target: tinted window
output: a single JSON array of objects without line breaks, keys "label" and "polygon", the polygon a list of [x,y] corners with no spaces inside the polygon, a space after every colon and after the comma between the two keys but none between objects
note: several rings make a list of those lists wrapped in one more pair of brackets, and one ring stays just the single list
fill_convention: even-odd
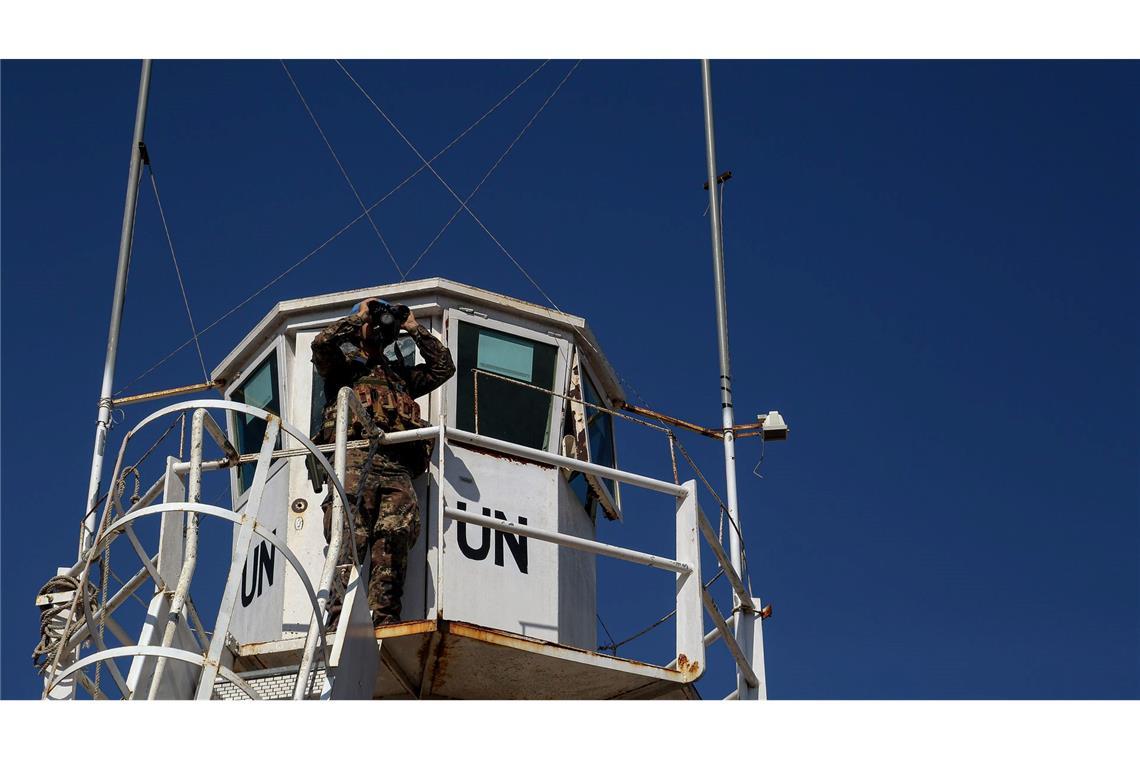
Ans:
[{"label": "tinted window", "polygon": [[[460,321],[458,327],[457,394],[457,426],[464,430],[538,449],[545,449],[548,443],[552,396],[540,390],[521,386],[518,381],[553,391],[557,351],[555,346],[529,340],[502,332]],[[481,370],[478,381],[478,431],[475,425],[475,369]],[[508,378],[517,382],[508,382],[499,378]]]},{"label": "tinted window", "polygon": [[[613,430],[613,416],[599,409],[588,406],[584,407],[587,424],[587,432],[591,461],[596,464],[613,468],[616,461]],[[583,374],[582,383],[584,399],[587,403],[604,407],[601,397],[587,375]],[[612,496],[616,495],[614,480],[604,479],[602,481]]]},{"label": "tinted window", "polygon": [[[278,373],[275,353],[271,353],[231,395],[232,400],[264,409],[276,415],[280,415],[280,402],[278,392]],[[245,414],[235,414],[236,447],[241,454],[257,453],[260,451],[266,428],[266,422],[259,418]],[[239,494],[247,490],[252,481],[255,463],[251,462],[240,465],[238,470]]]},{"label": "tinted window", "polygon": [[315,436],[323,424],[323,413],[326,402],[324,378],[318,373],[314,364],[312,372],[311,391],[310,423],[309,432],[310,437]]},{"label": "tinted window", "polygon": [[585,476],[580,471],[574,471],[568,482],[571,489],[585,509],[587,513],[592,519],[596,517],[597,499],[593,488],[589,485]]}]

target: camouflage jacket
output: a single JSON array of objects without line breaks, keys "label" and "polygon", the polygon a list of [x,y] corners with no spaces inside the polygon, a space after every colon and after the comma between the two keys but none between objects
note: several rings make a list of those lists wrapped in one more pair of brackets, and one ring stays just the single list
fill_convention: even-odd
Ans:
[{"label": "camouflage jacket", "polygon": [[[324,383],[325,403],[321,428],[312,436],[316,443],[332,443],[335,439],[336,407],[337,394],[342,387],[351,386],[364,406],[371,411],[374,420],[383,431],[406,430],[424,426],[419,408],[414,399],[439,387],[454,374],[455,368],[449,349],[421,325],[409,334],[425,359],[423,363],[410,367],[382,356],[367,358],[362,350],[360,332],[366,317],[354,314],[337,321],[320,332],[312,342],[312,360]],[[362,438],[362,427],[355,422],[349,429],[349,440]],[[347,343],[354,349],[347,355],[342,347]],[[392,449],[405,449],[410,447],[399,446]]]}]

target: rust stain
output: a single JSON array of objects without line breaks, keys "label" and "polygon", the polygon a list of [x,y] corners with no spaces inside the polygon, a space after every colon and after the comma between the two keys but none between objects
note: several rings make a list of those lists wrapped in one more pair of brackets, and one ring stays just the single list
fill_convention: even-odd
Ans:
[{"label": "rust stain", "polygon": [[435,620],[413,620],[411,621],[401,621],[374,626],[374,634],[377,639],[393,638],[435,631]]},{"label": "rust stain", "polygon": [[676,667],[677,672],[694,677],[698,676],[704,671],[699,661],[689,659],[684,653],[678,655]]},{"label": "rust stain", "polygon": [[449,631],[449,621],[439,619],[439,630],[440,635],[434,653],[431,676],[431,684],[433,693],[442,687],[446,678],[446,673],[449,662],[447,655],[447,642]]},{"label": "rust stain", "polygon": [[418,645],[416,657],[417,662],[424,663],[429,650],[429,647],[431,643],[431,636],[424,636],[419,646]]},{"label": "rust stain", "polygon": [[532,465],[545,469],[554,469],[554,465],[536,461],[465,443],[456,441],[448,443],[451,445],[466,449],[498,459],[514,462],[519,464]]},{"label": "rust stain", "polygon": [[468,622],[451,621],[454,635],[481,641],[488,643],[546,655],[560,651],[580,653],[603,660],[615,660],[651,668],[662,669],[658,665],[628,658],[617,657],[587,649],[531,637],[522,634],[495,629]]}]

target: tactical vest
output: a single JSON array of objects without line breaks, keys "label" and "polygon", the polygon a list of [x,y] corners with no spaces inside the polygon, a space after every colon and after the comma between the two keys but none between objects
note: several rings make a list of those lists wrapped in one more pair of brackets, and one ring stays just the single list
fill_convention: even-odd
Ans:
[{"label": "tactical vest", "polygon": [[[410,395],[399,377],[378,366],[353,381],[353,390],[362,406],[369,411],[374,422],[381,431],[390,432],[418,429],[427,426],[421,415],[419,406]],[[418,441],[381,447],[381,451],[405,465],[413,478],[426,471],[432,448],[431,441]],[[336,413],[335,396],[326,400],[322,425],[319,435],[321,443],[335,443]],[[365,437],[364,426],[354,418],[348,427],[348,440],[358,440]]]}]

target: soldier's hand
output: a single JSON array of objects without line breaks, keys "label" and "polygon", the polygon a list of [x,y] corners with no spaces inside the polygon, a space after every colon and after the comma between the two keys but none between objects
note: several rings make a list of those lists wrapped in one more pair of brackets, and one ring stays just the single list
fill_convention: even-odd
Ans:
[{"label": "soldier's hand", "polygon": [[[367,299],[360,303],[357,310],[357,314],[368,317],[369,313],[369,303],[375,303],[377,299]],[[366,318],[360,329],[361,338],[366,341],[369,337],[371,332],[369,320]]]},{"label": "soldier's hand", "polygon": [[402,329],[408,332],[414,331],[418,326],[418,324],[413,313],[409,311],[408,317],[401,326]]}]

